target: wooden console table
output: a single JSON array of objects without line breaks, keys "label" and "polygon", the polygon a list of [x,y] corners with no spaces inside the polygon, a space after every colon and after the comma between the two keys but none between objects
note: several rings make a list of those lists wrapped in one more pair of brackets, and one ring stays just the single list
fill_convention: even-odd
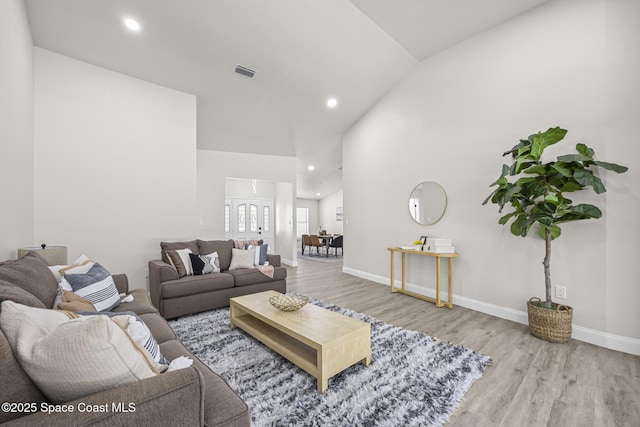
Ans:
[{"label": "wooden console table", "polygon": [[[453,308],[452,275],[452,270],[453,258],[460,256],[456,253],[436,253],[410,249],[404,249],[397,247],[390,247],[386,249],[390,252],[391,269],[390,276],[391,293],[397,292],[427,301],[435,303],[436,307],[441,307],[445,306],[449,308]],[[436,290],[435,294],[436,298],[432,298],[406,290],[405,279],[406,254],[412,254],[432,257],[436,257]],[[448,301],[444,304],[440,299],[440,258],[448,258]],[[401,261],[402,265],[401,278],[401,289],[395,288],[395,252],[401,253]]]}]

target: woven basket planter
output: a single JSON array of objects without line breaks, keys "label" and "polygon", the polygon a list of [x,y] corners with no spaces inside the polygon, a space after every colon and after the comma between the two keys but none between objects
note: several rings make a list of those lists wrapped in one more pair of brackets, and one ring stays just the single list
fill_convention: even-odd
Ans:
[{"label": "woven basket planter", "polygon": [[573,310],[571,307],[554,303],[551,309],[545,308],[543,302],[538,297],[533,297],[527,302],[528,314],[528,320],[531,334],[539,338],[550,342],[559,343],[567,342],[571,338],[572,328],[572,318]]}]

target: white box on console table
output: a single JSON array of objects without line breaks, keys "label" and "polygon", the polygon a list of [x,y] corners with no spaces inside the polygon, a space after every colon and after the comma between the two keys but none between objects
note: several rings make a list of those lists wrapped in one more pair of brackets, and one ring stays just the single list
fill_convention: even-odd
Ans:
[{"label": "white box on console table", "polygon": [[452,239],[442,238],[427,238],[426,241],[425,245],[427,246],[431,246],[431,247],[435,246],[452,247],[453,245]]},{"label": "white box on console table", "polygon": [[438,253],[455,253],[455,250],[453,246],[433,246],[425,245],[423,250],[427,252]]}]

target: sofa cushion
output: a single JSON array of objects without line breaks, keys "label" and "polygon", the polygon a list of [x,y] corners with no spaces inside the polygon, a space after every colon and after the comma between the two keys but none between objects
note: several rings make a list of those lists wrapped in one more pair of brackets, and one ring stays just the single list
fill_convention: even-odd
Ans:
[{"label": "sofa cushion", "polygon": [[56,297],[58,285],[54,276],[43,259],[34,252],[30,252],[18,260],[6,262],[0,265],[0,281],[4,281],[24,290],[35,296],[46,308],[51,308]]},{"label": "sofa cushion", "polygon": [[[9,343],[3,333],[0,333],[0,385],[0,402],[33,403],[39,404],[46,401],[45,397],[27,375],[14,357]],[[0,411],[0,424],[4,423],[27,414],[23,412]]]},{"label": "sofa cushion", "polygon": [[234,285],[234,277],[226,273],[212,273],[212,274],[197,276],[187,276],[177,280],[164,282],[160,286],[160,296],[165,299],[197,294],[223,289],[232,288]]},{"label": "sofa cushion", "polygon": [[227,273],[234,277],[236,287],[241,286],[252,285],[260,283],[275,281],[285,279],[287,276],[287,270],[283,267],[274,267],[274,274],[272,279],[262,273],[257,268],[233,270]]},{"label": "sofa cushion", "polygon": [[193,365],[203,376],[205,388],[204,396],[205,400],[204,405],[204,425],[210,426],[227,425],[249,425],[250,421],[250,416],[248,408],[246,404],[233,390],[223,378],[216,374],[188,351],[178,340],[171,340],[160,345],[162,353],[172,360],[180,356],[185,356],[190,358],[194,361]]},{"label": "sofa cushion", "polygon": [[170,264],[170,261],[166,255],[166,251],[173,250],[183,249],[187,248],[191,250],[195,254],[200,254],[197,240],[191,240],[193,241],[181,242],[160,242],[161,250],[162,260]]},{"label": "sofa cushion", "polygon": [[39,388],[53,403],[62,403],[123,384],[154,376],[157,372],[152,367],[147,355],[141,351],[122,328],[105,316],[98,315],[69,319],[69,312],[23,306],[9,301],[4,301],[0,314],[0,325],[20,365]]},{"label": "sofa cushion", "polygon": [[42,302],[37,297],[23,289],[17,286],[3,280],[0,280],[0,302],[7,300],[16,302],[25,305],[33,307],[42,308],[46,308]]},{"label": "sofa cushion", "polygon": [[214,240],[210,241],[198,240],[199,254],[211,254],[216,251],[220,262],[219,266],[222,271],[228,270],[231,263],[232,254],[232,250],[234,247],[234,240]]},{"label": "sofa cushion", "polygon": [[142,289],[135,289],[128,293],[133,296],[134,300],[130,302],[123,302],[115,308],[110,311],[115,312],[125,312],[130,311],[134,312],[139,315],[150,313],[158,313],[158,310],[154,307],[148,294],[146,290]]},{"label": "sofa cushion", "polygon": [[95,263],[86,274],[64,274],[64,278],[68,281],[72,288],[74,293],[91,302],[95,307],[96,311],[108,311],[120,304],[119,294],[112,277],[110,273],[103,267],[99,263]]}]

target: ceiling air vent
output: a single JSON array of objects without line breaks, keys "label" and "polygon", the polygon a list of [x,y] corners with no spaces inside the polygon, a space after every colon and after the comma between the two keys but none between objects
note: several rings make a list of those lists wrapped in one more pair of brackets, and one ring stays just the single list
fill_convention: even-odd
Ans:
[{"label": "ceiling air vent", "polygon": [[248,68],[241,65],[236,65],[235,70],[235,72],[244,76],[251,78],[253,78],[256,73],[256,71]]}]

